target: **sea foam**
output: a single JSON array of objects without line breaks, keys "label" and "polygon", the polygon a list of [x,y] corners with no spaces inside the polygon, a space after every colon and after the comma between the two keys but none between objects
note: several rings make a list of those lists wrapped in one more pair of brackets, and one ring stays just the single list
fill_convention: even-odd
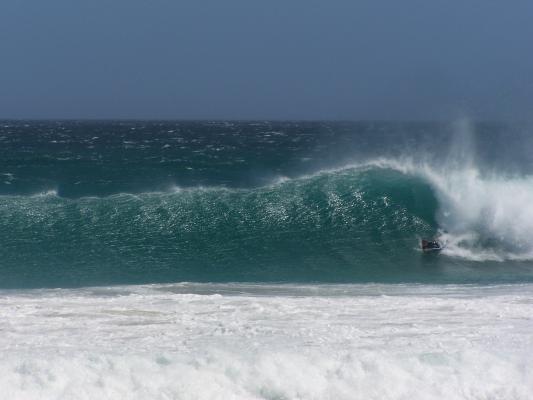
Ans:
[{"label": "sea foam", "polygon": [[1,398],[12,399],[124,399],[415,399],[529,399],[533,396],[532,349],[531,285],[481,287],[471,286],[364,285],[275,286],[224,284],[185,284],[62,290],[4,291],[0,293],[0,327],[4,333],[0,339],[0,374]]}]

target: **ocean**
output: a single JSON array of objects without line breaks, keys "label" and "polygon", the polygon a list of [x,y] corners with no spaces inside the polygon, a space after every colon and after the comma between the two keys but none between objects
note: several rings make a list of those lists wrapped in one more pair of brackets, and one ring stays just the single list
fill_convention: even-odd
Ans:
[{"label": "ocean", "polygon": [[[533,143],[530,124],[474,122],[465,119],[451,122],[169,121],[0,121],[0,271],[0,399],[408,399],[533,399]],[[445,247],[440,253],[425,254],[419,249],[422,238],[437,238]]]}]

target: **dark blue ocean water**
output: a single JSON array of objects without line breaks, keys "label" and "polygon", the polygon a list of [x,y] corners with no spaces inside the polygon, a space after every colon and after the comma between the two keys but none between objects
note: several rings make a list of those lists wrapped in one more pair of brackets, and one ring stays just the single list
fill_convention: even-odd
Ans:
[{"label": "dark blue ocean water", "polygon": [[[516,124],[472,123],[301,122],[0,121],[0,288],[80,286],[183,281],[324,282],[533,282],[533,144],[528,126]],[[448,245],[441,254],[422,254],[418,242],[425,237],[437,237]]]}]

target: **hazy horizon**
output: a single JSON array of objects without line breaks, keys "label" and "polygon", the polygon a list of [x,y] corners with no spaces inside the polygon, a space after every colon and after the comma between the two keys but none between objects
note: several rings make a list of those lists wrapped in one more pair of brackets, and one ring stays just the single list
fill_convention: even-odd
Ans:
[{"label": "hazy horizon", "polygon": [[400,3],[388,1],[332,2],[302,1],[258,3],[241,0],[225,2],[161,1],[150,5],[139,0],[117,0],[111,4],[98,0],[89,4],[55,0],[45,3],[28,0],[3,4],[0,16],[0,50],[4,56],[0,70],[0,119],[157,120],[213,120],[448,121],[466,116],[474,120],[490,121],[531,120],[529,107],[533,102],[533,55],[531,49],[533,2],[519,1],[508,4],[490,4],[482,1],[433,3],[411,0]]}]

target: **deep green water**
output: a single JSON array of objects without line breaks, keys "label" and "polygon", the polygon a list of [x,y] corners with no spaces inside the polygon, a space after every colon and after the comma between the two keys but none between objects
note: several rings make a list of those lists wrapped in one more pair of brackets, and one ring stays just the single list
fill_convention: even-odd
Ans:
[{"label": "deep green water", "polygon": [[[0,126],[0,222],[0,288],[79,286],[182,281],[327,282],[473,282],[533,282],[533,247],[526,238],[533,232],[533,191],[527,127],[483,124],[300,123],[236,122],[232,123],[182,122],[3,122]],[[439,236],[450,245],[441,255],[422,254],[418,248],[419,238]]]}]

